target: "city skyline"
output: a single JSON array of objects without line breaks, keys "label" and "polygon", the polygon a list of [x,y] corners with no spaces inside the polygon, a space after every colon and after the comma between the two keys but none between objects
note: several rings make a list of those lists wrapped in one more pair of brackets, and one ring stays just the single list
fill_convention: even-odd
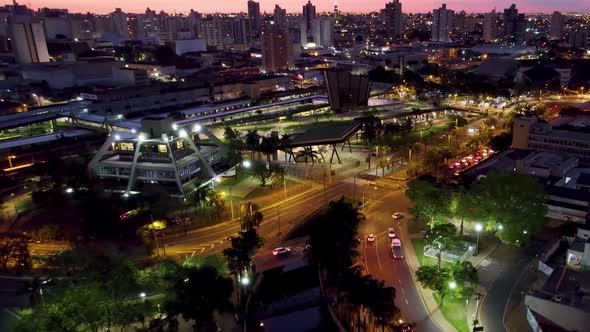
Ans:
[{"label": "city skyline", "polygon": [[[149,0],[145,1],[133,0],[126,1],[122,7],[120,1],[108,0],[88,4],[72,0],[38,0],[25,3],[34,9],[46,7],[51,8],[64,8],[72,12],[110,13],[116,8],[120,7],[124,12],[137,13],[143,12],[148,7],[153,10],[174,13],[185,13],[193,10],[204,13],[234,13],[247,11],[247,1],[218,2],[206,0],[197,4],[179,0],[164,1],[160,0]],[[426,13],[446,3],[448,8],[457,11],[475,12],[482,13],[509,7],[514,2],[522,12],[533,13],[549,13],[553,11],[570,12],[579,12],[588,13],[590,9],[590,0],[543,0],[539,1],[533,0],[514,1],[510,0],[492,0],[475,2],[460,0],[439,1],[429,0],[420,0],[418,1],[402,1],[403,11],[407,13]],[[354,0],[338,0],[338,7],[340,11],[354,13],[378,11],[386,7],[387,0],[368,0],[364,2],[363,11],[358,11],[358,2]],[[290,13],[299,13],[306,2],[305,0],[259,0],[261,12],[272,13],[274,6],[277,4],[284,8]],[[316,0],[311,2],[317,7],[318,12],[333,11],[335,0]]]}]

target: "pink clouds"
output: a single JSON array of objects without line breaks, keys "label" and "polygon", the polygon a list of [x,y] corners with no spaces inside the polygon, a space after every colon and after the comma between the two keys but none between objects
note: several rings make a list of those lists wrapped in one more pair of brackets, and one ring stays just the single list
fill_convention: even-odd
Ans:
[{"label": "pink clouds", "polygon": [[[30,0],[32,8],[46,7],[55,8],[66,8],[73,12],[89,12],[105,13],[113,11],[115,7],[120,7],[127,12],[143,12],[147,6],[157,11],[163,10],[169,12],[188,12],[191,8],[197,11],[206,13],[215,12],[245,12],[247,0],[199,0],[195,1],[177,0],[113,0],[91,1],[69,0]],[[549,12],[554,10],[565,11],[582,11],[587,12],[590,8],[590,0],[481,0],[477,1],[469,0],[448,0],[444,1],[426,0],[401,0],[404,12],[427,12],[440,6],[443,2],[447,3],[447,7],[457,11],[464,10],[468,12],[484,12],[496,7],[497,11],[507,7],[514,2],[521,12]],[[360,12],[377,11],[384,7],[389,0],[338,0],[339,9],[346,12]],[[290,12],[299,12],[307,0],[259,0],[262,11],[271,12],[276,3]],[[312,0],[319,12],[333,10],[334,0]],[[22,3],[28,3],[28,1],[21,0]]]}]

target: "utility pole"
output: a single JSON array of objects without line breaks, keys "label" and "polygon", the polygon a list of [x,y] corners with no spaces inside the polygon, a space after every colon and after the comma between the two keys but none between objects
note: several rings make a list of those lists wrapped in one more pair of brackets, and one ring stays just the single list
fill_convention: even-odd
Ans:
[{"label": "utility pole", "polygon": [[283,184],[284,194],[285,200],[286,200],[288,196],[287,193],[286,179],[286,175],[284,175],[283,178]]},{"label": "utility pole", "polygon": [[233,200],[232,195],[232,186],[230,185],[229,189],[230,203],[231,218],[233,221],[234,217]]}]

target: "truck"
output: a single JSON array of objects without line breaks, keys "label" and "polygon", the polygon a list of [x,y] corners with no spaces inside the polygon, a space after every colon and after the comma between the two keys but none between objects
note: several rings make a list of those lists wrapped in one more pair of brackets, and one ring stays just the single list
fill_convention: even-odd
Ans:
[{"label": "truck", "polygon": [[391,247],[394,259],[403,259],[403,251],[401,245],[401,240],[397,238],[393,238],[391,243]]}]

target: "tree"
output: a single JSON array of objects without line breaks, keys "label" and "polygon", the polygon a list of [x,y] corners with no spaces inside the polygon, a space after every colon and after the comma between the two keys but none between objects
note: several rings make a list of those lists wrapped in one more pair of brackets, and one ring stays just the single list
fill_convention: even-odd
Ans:
[{"label": "tree", "polygon": [[247,230],[239,232],[238,236],[231,239],[231,246],[223,250],[223,255],[227,261],[227,265],[231,273],[237,277],[243,276],[243,273],[250,274],[251,270],[252,261],[255,256],[257,250],[262,246],[263,242],[262,240],[255,230]]},{"label": "tree", "polygon": [[355,207],[351,203],[345,202],[343,198],[339,200],[330,202],[326,210],[312,217],[317,218],[317,222],[310,222],[313,226],[311,230],[308,242],[310,249],[307,253],[308,257],[322,268],[333,274],[335,276],[349,269],[352,264],[353,258],[358,255],[356,248],[358,244],[358,226],[365,218],[363,214]]},{"label": "tree", "polygon": [[221,275],[225,275],[229,273],[229,269],[227,264],[227,260],[223,256],[219,255],[210,255],[206,256],[194,256],[186,258],[182,263],[182,267],[187,268],[199,268],[205,266],[211,267],[217,271]]},{"label": "tree", "polygon": [[209,201],[210,205],[214,207],[216,212],[216,214],[218,221],[221,220],[222,214],[225,208],[225,196],[222,192],[212,191],[209,195]]},{"label": "tree", "polygon": [[164,305],[166,311],[172,314],[181,314],[185,320],[195,320],[195,330],[200,330],[206,328],[210,329],[213,325],[214,313],[218,313],[229,312],[233,307],[230,300],[233,290],[233,285],[231,280],[222,276],[213,268],[208,266],[197,268],[184,268],[182,272],[182,278],[178,278],[173,291],[173,298]]},{"label": "tree", "polygon": [[456,235],[457,231],[455,226],[450,223],[439,223],[434,225],[426,231],[425,237],[425,241],[428,245],[436,247],[438,250],[437,258],[438,260],[438,267],[441,268],[442,252],[451,244],[456,240]]},{"label": "tree", "polygon": [[241,219],[240,219],[242,231],[247,231],[256,230],[262,222],[264,217],[258,205],[251,202],[247,202],[241,206]]},{"label": "tree", "polygon": [[227,142],[229,142],[233,140],[238,138],[238,135],[235,130],[228,126],[226,126],[224,130],[224,137]]},{"label": "tree", "polygon": [[246,133],[245,138],[247,147],[250,149],[251,153],[251,158],[249,159],[254,159],[254,151],[258,149],[259,147],[260,141],[260,137],[257,132],[257,130],[250,130]]},{"label": "tree", "polygon": [[371,313],[375,318],[376,324],[382,327],[382,331],[384,331],[387,324],[391,322],[392,318],[399,313],[399,309],[396,307],[394,302],[396,293],[394,287],[385,287],[384,281],[371,278],[368,284],[368,293],[371,299],[372,300],[368,303],[368,307]]},{"label": "tree", "polygon": [[62,236],[62,230],[60,225],[56,224],[48,224],[40,227],[37,232],[37,236],[42,240],[55,240]]},{"label": "tree", "polygon": [[275,132],[274,132],[268,136],[262,138],[260,145],[260,147],[261,151],[265,154],[267,158],[267,162],[271,163],[270,162],[272,154],[274,160],[274,156],[280,143],[280,140],[277,133]]},{"label": "tree", "polygon": [[437,266],[432,266],[426,265],[424,266],[420,266],[416,271],[416,280],[420,283],[422,287],[426,288],[438,293],[441,297],[441,306],[445,295],[448,291],[449,283],[451,279],[450,274],[448,270]]},{"label": "tree", "polygon": [[26,237],[20,234],[9,233],[0,234],[0,271],[7,271],[11,267],[18,271],[24,271],[29,269],[31,265],[29,250]]},{"label": "tree", "polygon": [[453,279],[461,285],[468,281],[473,287],[477,284],[479,280],[477,270],[470,261],[465,261],[461,262],[457,260],[450,268],[450,272]]},{"label": "tree", "polygon": [[428,219],[428,224],[432,227],[437,223],[441,222],[442,217],[446,214],[448,204],[446,200],[446,196],[444,192],[441,188],[430,182],[422,180],[414,180],[408,184],[408,189],[406,190],[406,194],[416,206],[415,210],[419,214],[426,216]]},{"label": "tree", "polygon": [[156,311],[156,307],[146,302],[137,301],[139,292],[146,290],[140,288],[136,266],[129,260],[125,258],[119,253],[107,247],[98,252],[76,249],[65,251],[47,260],[47,266],[55,286],[49,285],[43,289],[41,302],[33,306],[32,310],[23,313],[25,318],[19,321],[19,330],[24,331],[96,331],[110,329],[114,326],[124,327],[135,322],[141,322]]},{"label": "tree", "polygon": [[544,224],[546,211],[545,199],[543,187],[536,179],[531,176],[513,172],[493,172],[472,186],[467,197],[471,200],[470,204],[476,217],[484,222],[487,230],[497,230],[501,224],[503,229],[494,233],[501,239],[510,243],[521,243],[528,240],[530,236],[541,230]]},{"label": "tree", "polygon": [[277,164],[273,164],[271,167],[272,175],[271,180],[273,188],[274,187],[283,185],[286,176],[286,172],[284,168]]},{"label": "tree", "polygon": [[271,177],[273,172],[270,168],[267,163],[260,161],[254,161],[251,170],[253,177],[259,181],[263,187],[266,186],[266,185],[268,181]]}]

